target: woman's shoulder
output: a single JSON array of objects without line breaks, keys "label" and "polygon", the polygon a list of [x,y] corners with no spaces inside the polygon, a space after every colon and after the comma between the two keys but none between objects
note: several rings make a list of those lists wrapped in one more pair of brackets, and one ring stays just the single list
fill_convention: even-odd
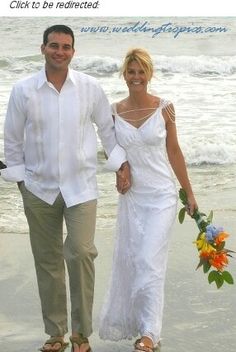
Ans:
[{"label": "woman's shoulder", "polygon": [[160,107],[162,111],[162,114],[164,118],[166,121],[170,121],[174,123],[175,121],[175,111],[173,103],[169,100],[165,99],[162,98],[160,101]]},{"label": "woman's shoulder", "polygon": [[159,106],[163,109],[167,108],[169,106],[173,106],[172,100],[171,102],[170,100],[163,98],[158,98],[160,99],[159,102]]},{"label": "woman's shoulder", "polygon": [[151,105],[154,107],[164,109],[168,107],[168,106],[172,106],[173,108],[173,105],[171,101],[165,98],[155,95],[150,94],[149,96],[151,99]]},{"label": "woman's shoulder", "polygon": [[113,113],[117,114],[118,113],[126,110],[126,99],[123,99],[123,100],[115,102],[112,103],[111,106]]}]

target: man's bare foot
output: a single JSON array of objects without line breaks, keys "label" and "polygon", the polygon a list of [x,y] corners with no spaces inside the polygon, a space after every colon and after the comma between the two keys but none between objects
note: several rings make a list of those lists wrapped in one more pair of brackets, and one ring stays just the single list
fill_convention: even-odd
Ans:
[{"label": "man's bare foot", "polygon": [[91,352],[91,350],[88,339],[81,334],[72,334],[72,337],[71,335],[70,340],[72,344],[73,348],[73,352]]},{"label": "man's bare foot", "polygon": [[80,347],[75,343],[73,343],[73,352],[87,352],[91,351],[89,343],[84,343],[80,345]]},{"label": "man's bare foot", "polygon": [[58,336],[60,337],[52,337],[47,340],[41,349],[41,351],[46,352],[53,352],[51,351],[59,352],[63,351],[68,344],[64,342],[64,337],[62,336]]}]

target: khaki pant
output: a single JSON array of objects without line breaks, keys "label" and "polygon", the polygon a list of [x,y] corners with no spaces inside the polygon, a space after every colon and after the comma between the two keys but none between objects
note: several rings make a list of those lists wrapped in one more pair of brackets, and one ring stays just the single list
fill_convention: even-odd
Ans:
[{"label": "khaki pant", "polygon": [[[92,332],[92,310],[94,290],[94,260],[97,255],[97,251],[94,242],[96,215],[96,208],[97,200],[93,200],[67,208],[60,193],[53,205],[50,205],[40,199],[27,190],[23,182],[20,186],[20,190],[22,194],[25,212],[29,226],[31,246],[34,258],[43,317],[46,333],[52,336],[61,336],[68,332],[67,319],[65,273],[64,258],[68,269],[70,288],[72,332],[81,332],[87,338]],[[63,219],[65,219],[67,231],[67,236],[63,244]]]}]

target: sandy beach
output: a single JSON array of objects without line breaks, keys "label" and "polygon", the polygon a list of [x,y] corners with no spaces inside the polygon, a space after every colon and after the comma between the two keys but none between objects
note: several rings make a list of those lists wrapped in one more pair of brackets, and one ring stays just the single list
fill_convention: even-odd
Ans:
[{"label": "sandy beach", "polygon": [[[176,351],[185,352],[199,352],[203,350],[207,352],[234,352],[236,340],[235,330],[236,326],[235,303],[236,286],[225,285],[218,291],[214,284],[208,285],[207,277],[201,270],[195,271],[198,260],[196,250],[192,242],[197,234],[197,228],[192,219],[188,218],[182,226],[176,220],[170,245],[166,287],[166,295],[162,339],[162,352],[172,352]],[[1,252],[0,263],[0,340],[1,350],[5,352],[32,352],[37,350],[48,336],[44,335],[33,262],[27,233],[4,233],[0,234],[0,248]],[[112,342],[102,342],[98,336],[98,322],[100,309],[106,289],[110,271],[112,258],[113,226],[104,227],[100,219],[98,218],[96,237],[96,243],[99,253],[96,263],[96,279],[94,313],[94,332],[90,339],[94,352],[105,352],[132,351],[132,341]],[[227,209],[222,213],[216,212],[216,220],[224,222],[223,226],[231,234],[227,244],[230,249],[236,248],[236,220],[234,216],[235,211]],[[236,259],[231,259],[228,269],[236,279]],[[227,192],[221,195],[222,199],[227,199]]]}]

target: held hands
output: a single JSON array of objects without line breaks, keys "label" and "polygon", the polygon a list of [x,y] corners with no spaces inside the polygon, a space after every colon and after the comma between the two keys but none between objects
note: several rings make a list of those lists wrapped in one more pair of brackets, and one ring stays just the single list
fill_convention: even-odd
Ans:
[{"label": "held hands", "polygon": [[118,192],[122,194],[124,194],[128,191],[131,186],[131,180],[130,167],[128,162],[126,162],[122,164],[120,169],[116,172],[116,187]]}]

